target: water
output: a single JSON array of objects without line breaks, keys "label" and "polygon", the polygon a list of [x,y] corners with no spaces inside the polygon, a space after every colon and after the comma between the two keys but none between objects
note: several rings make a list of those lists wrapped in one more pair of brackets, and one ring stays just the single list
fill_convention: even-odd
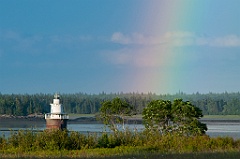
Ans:
[{"label": "water", "polygon": [[[207,125],[208,129],[207,134],[211,137],[227,137],[225,136],[231,137],[235,139],[240,139],[240,123],[236,122],[229,122],[226,121],[222,122],[205,122]],[[0,135],[4,134],[5,136],[9,136],[11,132],[10,130],[27,130],[25,129],[32,130],[36,130],[40,131],[44,130],[46,126],[45,122],[35,125],[27,124],[29,125],[23,124],[19,124],[11,125],[11,128],[8,124],[4,123],[4,124],[0,122]],[[73,131],[77,131],[82,133],[95,132],[99,133],[102,132],[110,132],[109,128],[102,124],[84,124],[68,123],[68,130]],[[138,131],[144,130],[144,126],[141,124],[130,124],[125,126],[131,130]]]},{"label": "water", "polygon": [[[110,132],[110,129],[104,125],[102,124],[69,124],[68,126],[68,130],[72,131],[87,132]],[[125,128],[127,128],[134,131],[142,131],[144,128],[145,127],[141,124],[127,124],[126,123]],[[119,130],[123,130],[124,129],[120,126],[119,125]]]},{"label": "water", "polygon": [[240,139],[240,123],[236,122],[208,122],[206,123],[208,128],[207,134],[212,137],[219,137],[217,136],[222,137],[231,137],[235,139]]},{"label": "water", "polygon": [[[240,123],[234,122],[235,123],[229,122],[204,122],[206,123],[208,128],[207,135],[209,135],[211,137],[224,137],[229,136],[227,137],[232,137],[235,139],[240,139]],[[68,128],[70,131],[89,132],[96,132],[111,131],[102,124],[68,124]],[[128,125],[125,126],[131,130],[135,130],[140,131],[144,129],[144,126],[141,124],[132,124]]]}]

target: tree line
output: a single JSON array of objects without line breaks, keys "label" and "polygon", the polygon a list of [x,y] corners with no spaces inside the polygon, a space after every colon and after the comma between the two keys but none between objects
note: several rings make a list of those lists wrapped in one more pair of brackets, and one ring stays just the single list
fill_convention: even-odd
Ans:
[{"label": "tree line", "polygon": [[[95,94],[78,93],[70,94],[61,94],[61,102],[63,105],[65,112],[69,113],[92,114],[99,112],[101,105],[104,101],[111,100],[117,97],[126,100],[129,104],[133,106],[136,114],[141,114],[146,106],[153,100],[168,100],[173,101],[176,99],[182,99],[185,101],[189,101],[195,106],[202,110],[203,115],[230,115],[228,114],[240,115],[240,93],[230,93],[226,92],[222,93],[212,93],[202,94],[200,93],[186,94],[182,92],[179,92],[175,94],[162,94],[158,95],[154,93],[123,93],[109,93],[101,92],[103,93]],[[37,94],[0,94],[0,114],[4,114],[20,116],[25,116],[31,114],[42,114],[50,112],[50,102],[52,104],[53,94],[45,94],[41,93]]]}]

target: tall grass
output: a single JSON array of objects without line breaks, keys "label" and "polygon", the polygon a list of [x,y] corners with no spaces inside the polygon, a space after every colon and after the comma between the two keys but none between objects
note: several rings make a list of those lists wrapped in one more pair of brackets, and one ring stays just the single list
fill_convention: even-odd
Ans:
[{"label": "tall grass", "polygon": [[83,157],[91,157],[98,156],[98,157],[131,155],[158,154],[181,154],[214,152],[235,152],[240,150],[240,140],[235,140],[229,137],[223,137],[211,138],[207,135],[199,136],[182,136],[175,134],[170,134],[162,135],[156,132],[133,132],[129,131],[121,132],[117,132],[113,134],[103,133],[101,135],[94,133],[90,133],[86,135],[76,132],[72,132],[56,130],[51,131],[47,130],[42,132],[36,133],[30,130],[21,130],[23,131],[13,132],[7,139],[3,136],[0,137],[0,158],[6,156],[37,156],[42,157],[51,156],[79,157],[80,155]]}]

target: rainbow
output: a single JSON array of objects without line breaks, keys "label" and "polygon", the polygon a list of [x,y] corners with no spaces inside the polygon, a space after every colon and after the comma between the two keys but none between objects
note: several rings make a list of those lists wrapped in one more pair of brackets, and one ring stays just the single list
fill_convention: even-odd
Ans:
[{"label": "rainbow", "polygon": [[[201,21],[193,20],[196,18],[202,19],[201,15],[197,15],[199,9],[199,5],[207,6],[209,2],[200,3],[200,1],[196,1],[186,0],[182,1],[178,0],[169,0],[165,1],[160,0],[150,1],[143,4],[143,19],[139,20],[139,25],[145,33],[151,36],[160,38],[154,40],[159,40],[159,43],[155,43],[144,48],[147,51],[139,53],[137,58],[141,60],[138,62],[146,66],[135,68],[131,76],[127,76],[124,83],[127,88],[131,87],[132,90],[140,92],[172,93],[176,93],[180,91],[187,92],[190,85],[197,85],[191,81],[196,77],[190,77],[192,69],[188,64],[192,62],[188,60],[195,55],[191,53],[194,51],[186,47],[181,47],[183,42],[175,40],[178,38],[184,37],[186,38],[186,45],[191,42],[187,41],[193,37],[192,33],[195,32],[198,26]],[[170,44],[164,42],[164,38],[170,40]],[[125,84],[131,82],[131,84]],[[187,93],[193,93],[192,91]]]}]

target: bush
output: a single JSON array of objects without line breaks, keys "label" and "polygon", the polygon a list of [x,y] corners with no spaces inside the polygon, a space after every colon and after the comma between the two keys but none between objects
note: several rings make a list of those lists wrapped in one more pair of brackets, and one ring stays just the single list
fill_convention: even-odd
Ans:
[{"label": "bush", "polygon": [[67,148],[69,150],[81,150],[79,149],[84,148],[87,143],[87,139],[86,135],[84,135],[78,132],[70,132],[69,137],[69,142]]},{"label": "bush", "polygon": [[10,137],[8,138],[8,142],[9,146],[13,148],[17,148],[22,151],[29,151],[34,149],[33,144],[35,143],[36,139],[36,133],[32,132],[34,131],[28,130],[21,130],[17,132],[12,132]]},{"label": "bush", "polygon": [[7,143],[7,141],[4,135],[0,137],[0,150],[2,150],[6,149]]},{"label": "bush", "polygon": [[117,132],[113,134],[109,134],[105,133],[99,136],[95,133],[90,133],[86,135],[77,132],[59,131],[61,130],[46,131],[35,133],[29,130],[24,131],[14,132],[7,139],[4,137],[0,137],[0,154],[4,152],[12,153],[17,152],[26,153],[33,152],[50,151],[54,152],[79,151],[79,150],[83,151],[88,149],[101,148],[121,149],[124,153],[128,152],[128,146],[132,150],[141,153],[144,149],[144,152],[164,153],[182,153],[205,152],[213,152],[238,151],[240,146],[240,140],[235,140],[229,137],[223,137],[211,138],[207,135],[197,136],[187,136],[171,133],[163,135],[156,131],[133,132],[129,131],[121,132]]}]

